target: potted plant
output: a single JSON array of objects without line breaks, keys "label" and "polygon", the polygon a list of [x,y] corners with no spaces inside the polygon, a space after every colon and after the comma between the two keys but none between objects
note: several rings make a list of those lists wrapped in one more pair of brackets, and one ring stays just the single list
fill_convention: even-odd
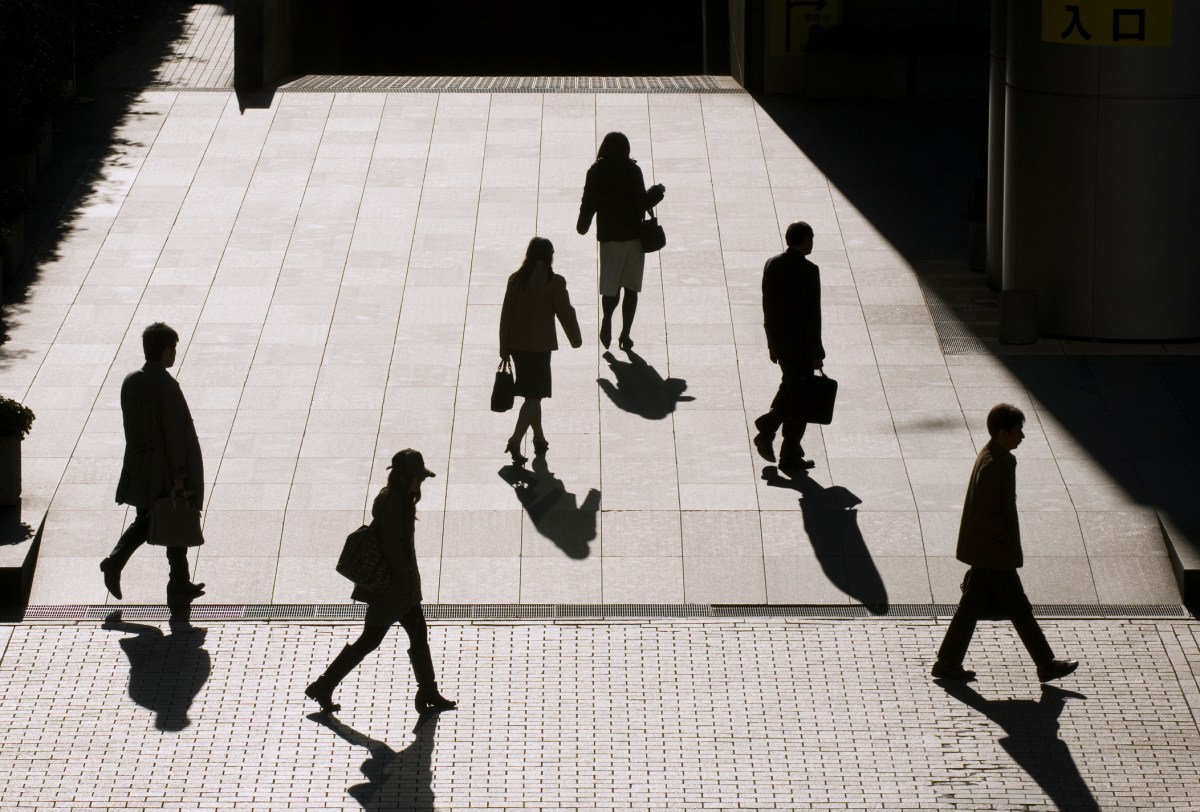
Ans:
[{"label": "potted plant", "polygon": [[21,442],[30,430],[35,417],[34,413],[29,408],[14,400],[0,396],[0,505],[14,505],[19,502],[21,493]]}]

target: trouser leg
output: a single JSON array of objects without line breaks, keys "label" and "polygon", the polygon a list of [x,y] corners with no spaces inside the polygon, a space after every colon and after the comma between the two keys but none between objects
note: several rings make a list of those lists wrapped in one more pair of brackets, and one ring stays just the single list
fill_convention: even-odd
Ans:
[{"label": "trouser leg", "polygon": [[1054,659],[1053,651],[1034,616],[1031,604],[1026,595],[1017,570],[1005,570],[991,573],[994,590],[1011,621],[1021,640],[1036,665],[1041,665]]},{"label": "trouser leg", "polygon": [[767,412],[757,418],[754,422],[756,427],[761,434],[773,438],[783,422],[785,409],[787,401],[786,382],[782,379]]},{"label": "trouser leg", "polygon": [[989,586],[984,578],[977,577],[977,571],[972,568],[967,588],[962,597],[948,628],[938,652],[938,660],[946,665],[953,666],[961,665],[965,656],[982,610],[989,596]]},{"label": "trouser leg", "polygon": [[804,452],[801,442],[808,424],[802,419],[802,401],[806,380],[812,376],[811,366],[806,369],[799,365],[789,363],[785,365],[781,363],[783,370],[783,382],[781,386],[784,396],[781,410],[782,442],[780,455],[781,459],[802,457]]},{"label": "trouser leg", "polygon": [[135,551],[148,540],[149,521],[150,511],[146,508],[137,507],[135,511],[135,518],[127,529],[123,532],[108,558],[117,571],[121,570]]}]

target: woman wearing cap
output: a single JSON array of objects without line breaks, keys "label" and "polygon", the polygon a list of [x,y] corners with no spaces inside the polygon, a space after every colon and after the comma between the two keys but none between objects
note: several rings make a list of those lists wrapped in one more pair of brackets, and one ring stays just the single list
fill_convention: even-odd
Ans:
[{"label": "woman wearing cap", "polygon": [[634,345],[629,333],[632,325],[642,284],[645,256],[640,240],[641,223],[645,212],[657,205],[665,196],[665,186],[658,184],[646,189],[641,169],[630,156],[631,148],[627,136],[619,132],[610,132],[602,140],[594,163],[588,170],[577,223],[577,232],[582,235],[587,233],[594,215],[597,222],[600,262],[599,288],[603,313],[599,338],[606,350],[611,342],[612,318],[623,287],[622,328],[618,341],[619,349],[627,351]]},{"label": "woman wearing cap", "polygon": [[552,243],[545,238],[533,237],[528,245],[525,259],[520,268],[509,277],[501,312],[499,336],[499,352],[502,359],[512,358],[515,369],[515,394],[524,397],[513,433],[505,447],[515,465],[523,464],[527,458],[520,453],[520,445],[527,431],[533,428],[533,445],[536,455],[543,456],[548,448],[541,420],[541,399],[551,397],[551,353],[558,349],[555,317],[559,321],[572,347],[581,347],[582,339],[574,308],[570,302],[564,277],[553,272],[552,265],[554,251]]},{"label": "woman wearing cap", "polygon": [[357,640],[345,646],[322,675],[306,688],[305,694],[319,703],[323,712],[337,711],[341,707],[332,700],[333,691],[345,676],[380,645],[390,627],[398,621],[408,634],[410,645],[408,652],[418,686],[414,704],[419,712],[456,708],[456,703],[441,696],[438,690],[429,647],[426,621],[421,606],[422,594],[414,541],[416,503],[420,500],[422,480],[436,475],[425,467],[422,455],[413,449],[405,449],[394,455],[386,486],[379,492],[372,506],[372,527],[391,571],[391,579],[385,587],[374,592],[356,584],[351,598],[368,604],[363,631]]}]

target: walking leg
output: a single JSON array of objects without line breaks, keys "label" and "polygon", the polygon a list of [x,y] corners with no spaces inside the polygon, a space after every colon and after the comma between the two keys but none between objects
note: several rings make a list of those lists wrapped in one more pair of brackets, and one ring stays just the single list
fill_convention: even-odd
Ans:
[{"label": "walking leg", "polygon": [[427,624],[421,608],[419,605],[404,616],[400,621],[409,636],[410,646],[408,653],[418,686],[414,702],[416,709],[421,713],[454,709],[458,704],[440,695],[437,684],[428,641]]}]

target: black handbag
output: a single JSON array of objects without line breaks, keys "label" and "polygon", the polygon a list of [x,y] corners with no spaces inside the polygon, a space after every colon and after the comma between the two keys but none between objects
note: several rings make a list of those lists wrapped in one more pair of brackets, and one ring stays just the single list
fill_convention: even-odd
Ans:
[{"label": "black handbag", "polygon": [[823,371],[818,370],[816,374],[805,379],[802,384],[802,410],[804,422],[825,425],[829,425],[832,420],[838,385],[836,381],[826,376]]},{"label": "black handbag", "polygon": [[657,218],[652,208],[650,216],[642,221],[640,225],[639,239],[644,253],[656,252],[662,249],[666,243],[665,231],[658,223]]},{"label": "black handbag", "polygon": [[336,571],[357,585],[369,590],[381,590],[389,584],[391,575],[376,534],[370,525],[363,525],[348,536],[336,566]]},{"label": "black handbag", "polygon": [[171,495],[154,500],[151,510],[149,530],[147,542],[152,545],[168,547],[190,547],[199,546],[204,543],[201,527],[201,514],[198,508],[193,507],[191,500],[184,496]]},{"label": "black handbag", "polygon": [[515,383],[510,360],[506,357],[498,366],[495,376],[491,397],[491,410],[495,412],[505,412],[513,408],[515,397]]}]

